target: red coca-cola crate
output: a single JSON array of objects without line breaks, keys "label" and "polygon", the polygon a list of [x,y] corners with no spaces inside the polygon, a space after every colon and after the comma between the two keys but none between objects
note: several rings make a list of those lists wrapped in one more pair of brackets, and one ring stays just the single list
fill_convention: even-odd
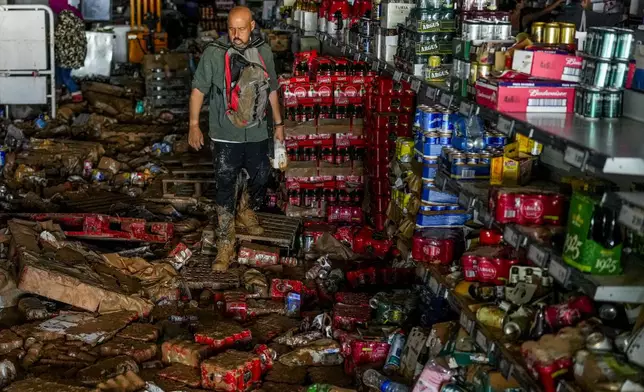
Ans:
[{"label": "red coca-cola crate", "polygon": [[461,230],[433,229],[424,229],[415,231],[412,241],[412,258],[417,261],[440,264],[449,264],[455,259],[459,257],[464,248],[464,240]]},{"label": "red coca-cola crate", "polygon": [[368,131],[367,135],[367,139],[370,147],[374,146],[387,145],[393,140],[395,140],[397,136],[396,131],[386,128],[375,128]]},{"label": "red coca-cola crate", "polygon": [[371,179],[370,184],[371,193],[374,195],[391,195],[391,185],[389,179]]},{"label": "red coca-cola crate", "polygon": [[404,129],[402,130],[411,129],[413,122],[413,118],[411,114],[405,113],[386,113],[374,111],[371,116],[371,122],[370,126],[374,128],[391,129],[389,130]]},{"label": "red coca-cola crate", "polygon": [[201,369],[202,387],[216,391],[229,392],[246,391],[252,388],[261,381],[262,369],[261,361],[258,355],[251,353],[231,350],[225,352],[202,362]]},{"label": "red coca-cola crate", "polygon": [[410,113],[413,109],[414,105],[414,101],[413,97],[405,96],[401,97],[381,96],[377,96],[373,98],[373,110],[383,113]]},{"label": "red coca-cola crate", "polygon": [[371,208],[372,206],[371,212],[373,213],[377,213],[381,214],[386,212],[390,203],[391,199],[389,196],[374,195],[372,199]]},{"label": "red coca-cola crate", "polygon": [[334,238],[335,238],[342,243],[352,249],[353,249],[353,245],[355,237],[355,233],[357,232],[358,228],[355,226],[343,226],[338,228],[334,234]]},{"label": "red coca-cola crate", "polygon": [[371,296],[365,293],[347,292],[336,292],[335,295],[335,299],[337,303],[342,303],[346,305],[355,306],[370,307],[369,301]]},{"label": "red coca-cola crate", "polygon": [[516,257],[514,248],[499,246],[481,246],[470,252],[466,252],[461,258],[461,262],[464,274],[465,281],[475,281],[500,285],[505,284],[509,276],[511,266],[518,264],[520,260]]},{"label": "red coca-cola crate", "polygon": [[240,326],[239,325],[227,322],[218,322],[216,325],[199,327],[198,331],[194,334],[195,342],[207,345],[217,350],[225,349],[237,344],[245,344],[251,341],[252,339],[251,331]]},{"label": "red coca-cola crate", "polygon": [[201,361],[209,357],[213,354],[213,348],[210,346],[201,344],[186,340],[168,340],[161,345],[162,360],[164,364],[178,363],[196,368],[200,365]]},{"label": "red coca-cola crate", "polygon": [[371,217],[373,221],[374,228],[379,231],[384,231],[385,229],[387,219],[387,215],[384,213],[380,214],[375,214],[371,215]]},{"label": "red coca-cola crate", "polygon": [[[389,171],[388,162],[382,163],[371,163],[366,166],[368,172],[372,178],[379,179],[388,179],[389,175]],[[378,161],[381,162],[383,161]]]},{"label": "red coca-cola crate", "polygon": [[366,326],[367,322],[371,320],[371,308],[360,306],[354,306],[336,303],[333,309],[333,320],[332,325],[334,329],[342,329],[348,331],[354,331],[359,326]]},{"label": "red coca-cola crate", "polygon": [[352,206],[327,206],[327,218],[329,223],[355,223],[359,224],[363,222],[363,212],[360,207]]},{"label": "red coca-cola crate", "polygon": [[390,250],[393,245],[393,241],[382,232],[378,232],[369,227],[365,226],[355,235],[353,251],[359,254],[365,254],[377,257],[384,257]]},{"label": "red coca-cola crate", "polygon": [[386,145],[381,145],[368,148],[366,152],[367,152],[367,159],[370,164],[374,164],[387,165],[391,158],[392,154],[395,149],[395,146],[393,150],[389,144],[384,144]]},{"label": "red coca-cola crate", "polygon": [[401,81],[397,82],[391,79],[380,77],[375,80],[373,94],[377,95],[398,97],[403,96],[409,96],[413,97],[415,95],[413,90],[411,90],[411,85],[405,81]]}]

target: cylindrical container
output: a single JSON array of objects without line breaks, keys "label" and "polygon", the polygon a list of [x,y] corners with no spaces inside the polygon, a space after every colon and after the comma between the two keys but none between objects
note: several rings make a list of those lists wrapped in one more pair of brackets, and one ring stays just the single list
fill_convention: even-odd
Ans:
[{"label": "cylindrical container", "polygon": [[429,67],[433,68],[437,68],[441,66],[441,57],[439,56],[431,56],[430,55],[428,65],[429,63]]},{"label": "cylindrical container", "polygon": [[506,313],[497,306],[482,306],[476,313],[476,317],[478,321],[485,325],[493,328],[502,329],[505,321]]},{"label": "cylindrical container", "polygon": [[575,115],[580,116],[584,115],[583,114],[584,100],[584,92],[585,90],[583,86],[577,86],[575,92],[574,111]]},{"label": "cylindrical container", "polygon": [[618,118],[622,116],[623,104],[623,92],[619,90],[615,89],[607,89],[602,92],[601,96],[602,108],[602,118],[611,119]]},{"label": "cylindrical container", "polygon": [[608,352],[612,351],[613,347],[612,342],[601,332],[594,332],[586,337],[586,348],[591,351],[596,352]]},{"label": "cylindrical container", "polygon": [[543,38],[543,43],[548,44],[558,44],[560,40],[560,28],[559,23],[554,22],[545,24]]},{"label": "cylindrical container", "polygon": [[373,41],[373,37],[368,35],[364,35],[360,34],[359,36],[358,34],[358,49],[363,52],[369,54],[373,53],[374,49]]},{"label": "cylindrical container", "polygon": [[592,27],[588,29],[587,37],[584,43],[584,53],[591,55],[595,55],[596,51],[597,51],[597,47],[601,45],[602,36],[600,27]]},{"label": "cylindrical container", "polygon": [[446,134],[452,134],[454,130],[454,121],[452,111],[449,109],[447,109],[442,111],[441,133]]},{"label": "cylindrical container", "polygon": [[614,54],[614,59],[625,60],[629,60],[632,54],[633,49],[634,35],[633,30],[627,29],[617,28],[612,29],[616,32],[617,36],[617,41]]},{"label": "cylindrical container", "polygon": [[417,128],[421,128],[422,121],[424,114],[424,110],[428,107],[424,105],[418,105],[416,108],[414,116],[414,120],[413,127]]},{"label": "cylindrical container", "polygon": [[495,25],[495,39],[502,40],[508,40],[511,36],[511,23],[509,22],[500,22]]},{"label": "cylindrical container", "polygon": [[480,39],[483,40],[490,40],[494,39],[495,29],[495,24],[491,22],[485,21],[484,21],[480,23]]},{"label": "cylindrical container", "polygon": [[601,41],[595,47],[596,52],[594,54],[595,56],[606,59],[610,59],[612,58],[616,48],[617,34],[615,30],[608,28],[601,28],[599,30],[601,37]]},{"label": "cylindrical container", "polygon": [[483,151],[479,153],[480,158],[479,159],[479,163],[485,165],[490,165],[491,163],[491,155],[490,153],[486,151]]},{"label": "cylindrical container", "polygon": [[576,27],[574,23],[560,23],[560,35],[559,39],[561,44],[575,44],[575,39]]},{"label": "cylindrical container", "polygon": [[489,64],[483,64],[479,63],[478,66],[478,77],[482,78],[486,78],[489,76],[491,69],[491,65]]},{"label": "cylindrical container", "polygon": [[471,62],[470,65],[470,70],[469,75],[470,75],[469,79],[469,83],[473,85],[475,84],[478,78],[478,69],[479,63],[477,62]]},{"label": "cylindrical container", "polygon": [[455,152],[457,153],[450,154],[450,161],[452,165],[465,165],[466,163],[466,155],[459,152]]},{"label": "cylindrical container", "polygon": [[424,134],[424,143],[434,145],[439,144],[439,133],[437,132],[428,132]]},{"label": "cylindrical container", "polygon": [[545,22],[534,22],[532,25],[531,30],[531,34],[534,42],[537,43],[543,43],[544,41]]},{"label": "cylindrical container", "polygon": [[479,160],[480,158],[479,154],[475,153],[467,153],[466,156],[466,163],[469,165],[474,165],[479,164]]},{"label": "cylindrical container", "polygon": [[600,89],[591,87],[586,89],[584,93],[583,117],[587,119],[592,120],[599,119],[602,114],[602,98]]},{"label": "cylindrical container", "polygon": [[404,347],[405,343],[405,336],[402,332],[398,331],[391,336],[390,342],[390,349],[385,361],[385,366],[384,364],[383,371],[387,374],[392,374],[397,372],[400,367],[401,363],[401,359],[402,351]]},{"label": "cylindrical container", "polygon": [[607,87],[611,88],[620,89],[624,87],[626,80],[628,72],[628,63],[619,61],[617,62],[613,62],[610,66],[610,72]]},{"label": "cylindrical container", "polygon": [[451,131],[450,133],[440,133],[439,136],[439,144],[445,146],[451,145],[452,135]]},{"label": "cylindrical container", "polygon": [[442,205],[433,205],[429,208],[433,211],[444,211],[446,210],[446,206]]},{"label": "cylindrical container", "polygon": [[467,26],[467,30],[468,38],[470,40],[478,40],[482,39],[481,36],[481,22],[474,20],[469,20],[464,22]]}]

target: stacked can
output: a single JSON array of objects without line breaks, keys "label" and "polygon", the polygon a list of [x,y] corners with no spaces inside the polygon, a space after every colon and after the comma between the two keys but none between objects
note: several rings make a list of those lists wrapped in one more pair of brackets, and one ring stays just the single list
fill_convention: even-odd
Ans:
[{"label": "stacked can", "polygon": [[361,18],[359,24],[359,32],[357,35],[357,49],[360,51],[368,54],[377,53],[375,46],[374,39],[378,25],[379,25],[379,21],[368,18]]},{"label": "stacked can", "polygon": [[512,29],[511,22],[507,21],[490,20],[483,18],[474,19],[464,20],[462,27],[464,40],[476,41],[481,40],[485,41],[492,40],[507,40],[511,39],[511,31]]},{"label": "stacked can", "polygon": [[621,117],[623,108],[623,91],[629,71],[631,57],[633,52],[634,32],[628,29],[597,27],[590,27],[588,33],[582,53],[583,57],[580,86],[576,89],[575,106],[575,114],[591,120],[603,118],[612,119]]}]

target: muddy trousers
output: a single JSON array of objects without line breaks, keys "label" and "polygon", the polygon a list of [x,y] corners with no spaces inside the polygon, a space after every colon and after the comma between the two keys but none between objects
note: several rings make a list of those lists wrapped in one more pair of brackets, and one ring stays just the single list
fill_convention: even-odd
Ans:
[{"label": "muddy trousers", "polygon": [[251,208],[256,209],[262,206],[266,195],[266,185],[270,172],[270,164],[268,156],[269,150],[269,139],[259,142],[229,143],[212,141],[212,146],[216,183],[217,187],[215,200],[217,205],[223,207],[234,215],[237,198],[236,192],[238,188],[236,183],[243,168],[248,174],[248,188]]}]

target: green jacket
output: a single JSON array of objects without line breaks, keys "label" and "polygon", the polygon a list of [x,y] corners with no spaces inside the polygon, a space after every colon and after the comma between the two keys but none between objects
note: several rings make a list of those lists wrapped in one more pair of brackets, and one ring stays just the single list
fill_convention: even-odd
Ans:
[{"label": "green jacket", "polygon": [[[193,79],[192,86],[208,96],[210,92],[209,105],[209,135],[212,139],[236,142],[258,142],[268,139],[267,121],[263,121],[257,126],[245,129],[235,127],[226,116],[225,111],[224,96],[225,90],[224,55],[221,49],[211,46],[206,48],[202,55]],[[258,49],[265,63],[269,75],[270,91],[275,91],[279,88],[272,52],[268,44],[264,43]],[[227,36],[218,40],[228,45]]]}]

